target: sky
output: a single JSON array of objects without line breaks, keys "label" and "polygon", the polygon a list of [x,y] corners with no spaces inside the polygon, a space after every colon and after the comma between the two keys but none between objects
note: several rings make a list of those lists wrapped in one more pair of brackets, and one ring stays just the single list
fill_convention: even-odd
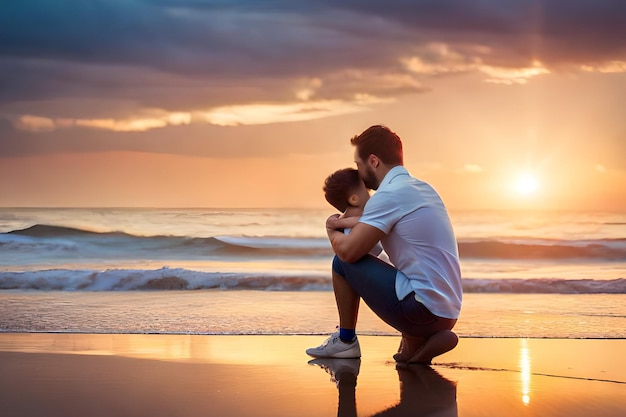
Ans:
[{"label": "sky", "polygon": [[374,124],[386,125],[403,139],[406,166],[414,176],[434,185],[450,210],[518,209],[626,211],[626,3],[622,0],[449,0],[319,1],[97,0],[24,0],[0,2],[0,207],[327,207],[321,188],[325,177],[337,169],[355,166],[350,138]]}]

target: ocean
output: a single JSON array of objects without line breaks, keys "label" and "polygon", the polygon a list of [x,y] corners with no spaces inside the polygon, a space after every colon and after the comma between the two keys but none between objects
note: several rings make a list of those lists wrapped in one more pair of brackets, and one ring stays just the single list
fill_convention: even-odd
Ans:
[{"label": "ocean", "polygon": [[[325,236],[324,221],[333,211],[325,209],[150,209],[128,208],[0,208],[0,332],[150,333],[179,334],[325,334],[333,330],[337,320],[330,278],[330,264],[333,254]],[[455,331],[463,337],[612,338],[626,338],[626,213],[590,212],[470,211],[450,213],[459,244],[464,288],[464,306]],[[357,332],[374,335],[398,334],[363,307]]]}]

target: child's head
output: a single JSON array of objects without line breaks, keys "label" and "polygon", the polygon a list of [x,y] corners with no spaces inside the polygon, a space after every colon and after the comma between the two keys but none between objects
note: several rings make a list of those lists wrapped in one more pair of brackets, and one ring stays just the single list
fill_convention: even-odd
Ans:
[{"label": "child's head", "polygon": [[352,168],[346,168],[337,171],[326,178],[323,189],[327,201],[334,207],[344,213],[349,206],[363,208],[369,198],[369,194],[366,187],[361,179],[357,170]]}]

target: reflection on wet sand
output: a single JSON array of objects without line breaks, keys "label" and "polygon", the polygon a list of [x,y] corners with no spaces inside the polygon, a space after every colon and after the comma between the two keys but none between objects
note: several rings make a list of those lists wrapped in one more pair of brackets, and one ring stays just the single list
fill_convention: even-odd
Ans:
[{"label": "reflection on wet sand", "polygon": [[531,366],[529,350],[527,344],[527,339],[521,339],[520,357],[520,361],[519,365],[521,372],[522,401],[527,406],[530,402],[530,393],[531,371]]},{"label": "reflection on wet sand", "polygon": [[[456,384],[442,376],[430,366],[416,364],[396,368],[399,380],[399,399],[398,403],[373,415],[377,417],[428,416],[458,416],[456,397]],[[357,417],[357,381],[360,368],[360,359],[313,359],[308,364],[319,366],[331,375],[331,381],[336,383],[338,390],[338,417]]]},{"label": "reflection on wet sand", "polygon": [[[626,340],[521,339],[462,339],[460,345],[431,367],[413,365],[405,369],[396,369],[390,354],[397,346],[397,337],[362,336],[364,354],[360,360],[315,360],[308,366],[305,348],[318,341],[319,336],[262,336],[224,335],[216,336],[164,335],[17,334],[2,333],[0,337],[0,402],[4,416],[27,417],[42,415],[57,417],[103,415],[125,415],[159,417],[178,415],[189,417],[229,416],[236,417],[265,416],[284,417],[353,416],[393,416],[460,415],[464,417],[544,415],[624,417],[626,408],[626,362],[622,361]],[[332,384],[319,368],[324,368],[331,376]]]}]

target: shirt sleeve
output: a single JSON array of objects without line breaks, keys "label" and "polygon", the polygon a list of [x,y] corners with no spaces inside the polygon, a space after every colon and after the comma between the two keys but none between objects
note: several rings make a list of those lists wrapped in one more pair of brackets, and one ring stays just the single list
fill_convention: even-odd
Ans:
[{"label": "shirt sleeve", "polygon": [[396,223],[404,214],[396,203],[393,193],[381,190],[376,192],[368,201],[365,206],[364,211],[359,221],[374,227],[388,234]]}]

